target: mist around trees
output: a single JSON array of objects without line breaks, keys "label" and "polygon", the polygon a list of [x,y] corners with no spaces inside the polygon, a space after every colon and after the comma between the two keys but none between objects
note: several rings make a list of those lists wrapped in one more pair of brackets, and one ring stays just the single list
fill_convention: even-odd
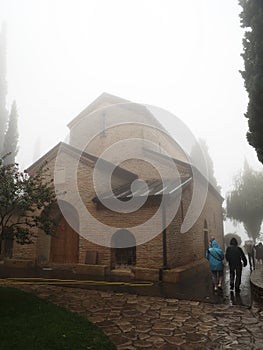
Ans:
[{"label": "mist around trees", "polygon": [[[239,4],[241,8],[240,19],[240,26],[244,28],[243,47],[242,55],[244,63],[244,69],[240,72],[243,79],[245,88],[248,94],[248,104],[245,116],[248,121],[247,141],[255,149],[259,161],[263,164],[263,140],[262,136],[263,132],[263,0],[239,0]],[[253,170],[245,161],[243,170],[233,179],[233,190],[228,192],[226,196],[226,216],[232,221],[234,225],[238,223],[242,224],[249,239],[251,239],[255,242],[263,236],[260,232],[263,218],[263,172]]]},{"label": "mist around trees", "polygon": [[[7,92],[6,69],[6,26],[7,25],[3,24],[0,34],[0,156],[5,162],[10,164],[15,162],[15,158],[18,152],[18,142],[19,138],[17,121],[18,117],[16,102],[14,101],[11,108],[11,110],[9,113],[6,103]],[[4,156],[8,154],[8,157],[4,157]]]},{"label": "mist around trees", "polygon": [[247,236],[255,242],[259,239],[261,235],[260,231],[263,219],[263,172],[254,170],[245,162],[242,172],[234,178],[233,190],[227,193],[226,200],[226,209],[227,217],[233,221],[233,223],[242,223],[246,232]]}]

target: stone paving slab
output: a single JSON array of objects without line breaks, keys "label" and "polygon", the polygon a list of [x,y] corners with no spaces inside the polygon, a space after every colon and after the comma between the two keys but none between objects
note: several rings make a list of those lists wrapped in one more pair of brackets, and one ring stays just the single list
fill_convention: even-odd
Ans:
[{"label": "stone paving slab", "polygon": [[263,350],[263,307],[256,303],[252,308],[236,305],[209,304],[201,302],[126,294],[57,286],[31,285],[24,285],[19,287],[34,293],[40,297],[45,298],[56,304],[61,305],[75,312],[80,313],[99,326],[116,345],[118,350],[149,349],[173,350],[209,349],[213,350],[230,349],[248,349]]}]

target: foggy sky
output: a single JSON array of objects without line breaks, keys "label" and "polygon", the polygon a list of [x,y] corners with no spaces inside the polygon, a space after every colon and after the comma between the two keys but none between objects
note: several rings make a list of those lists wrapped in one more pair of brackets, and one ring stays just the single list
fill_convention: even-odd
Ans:
[{"label": "foggy sky", "polygon": [[[243,166],[245,156],[251,166],[258,169],[262,168],[256,157],[254,149],[249,146],[246,140],[247,122],[244,115],[248,101],[242,78],[238,70],[244,68],[241,56],[243,31],[240,27],[238,15],[240,11],[238,1],[180,0],[39,0],[0,0],[0,22],[7,21],[7,59],[8,109],[16,98],[19,116],[20,149],[18,160],[22,167],[26,167],[60,141],[66,139],[68,132],[66,124],[104,91],[135,102],[157,106],[166,109],[184,121],[197,138],[201,137],[206,140],[214,164],[216,180],[222,187],[222,196],[231,188],[233,177]],[[171,120],[161,120],[165,127],[173,134],[173,124]]]}]

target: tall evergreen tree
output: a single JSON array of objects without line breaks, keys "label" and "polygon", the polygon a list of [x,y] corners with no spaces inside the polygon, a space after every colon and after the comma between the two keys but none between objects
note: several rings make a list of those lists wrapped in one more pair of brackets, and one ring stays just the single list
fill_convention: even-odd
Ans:
[{"label": "tall evergreen tree", "polygon": [[8,116],[8,112],[6,106],[7,87],[6,76],[6,25],[4,24],[3,23],[2,28],[0,34],[0,155],[1,155],[3,151],[4,137],[6,129],[7,120]]},{"label": "tall evergreen tree", "polygon": [[5,135],[4,140],[3,151],[3,155],[9,155],[4,159],[5,164],[10,164],[15,162],[15,158],[18,152],[18,137],[19,139],[17,121],[18,117],[16,105],[16,104],[15,100],[12,105],[12,106],[8,122],[8,126]]},{"label": "tall evergreen tree", "polygon": [[244,80],[245,87],[248,93],[249,101],[246,114],[245,115],[248,119],[249,130],[247,134],[247,139],[250,145],[256,149],[257,155],[260,162],[263,163],[263,81],[263,0],[239,0],[239,4],[241,5],[242,11],[240,15],[242,27],[247,29],[244,35],[243,44],[244,52],[242,56],[244,60],[244,69],[241,73]]}]

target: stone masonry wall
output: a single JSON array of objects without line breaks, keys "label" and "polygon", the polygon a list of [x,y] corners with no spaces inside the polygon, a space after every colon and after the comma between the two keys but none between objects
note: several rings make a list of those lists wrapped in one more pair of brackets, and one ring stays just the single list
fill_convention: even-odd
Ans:
[{"label": "stone masonry wall", "polygon": [[[118,229],[127,228],[136,238],[145,237],[148,241],[137,246],[136,249],[136,267],[159,268],[163,266],[162,225],[161,219],[152,226],[160,233],[153,237],[149,236],[149,227],[137,229],[133,227],[140,225],[151,218],[156,212],[160,205],[160,199],[156,198],[149,198],[142,208],[132,213],[118,213],[105,208],[99,204],[95,204],[92,200],[96,195],[93,184],[93,166],[92,162],[86,161],[81,161],[78,165],[77,187],[84,205],[84,216],[87,209],[90,214],[90,219],[83,223],[80,222],[80,230],[81,236],[79,242],[79,263],[85,263],[86,255],[88,251],[92,252],[96,251],[98,255],[98,263],[111,266],[111,258],[110,239],[107,234],[110,226],[114,234]],[[188,186],[184,190],[177,214],[174,212],[174,219],[167,228],[167,261],[169,267],[173,267],[180,266],[204,257],[204,223],[206,219],[208,230],[208,235],[214,235],[221,246],[223,242],[223,229],[221,199],[211,187],[209,189],[203,210],[193,227],[186,233],[180,233],[181,226],[191,200],[192,191],[192,187]],[[13,258],[26,258],[39,260],[43,255],[48,261],[50,248],[50,237],[45,236],[43,233],[38,232],[38,239],[35,240],[35,244],[27,246],[14,246]],[[65,167],[65,181],[58,184],[56,188],[61,200],[68,201],[74,188],[71,184],[72,180],[67,173],[67,167],[72,168],[72,156],[66,153],[61,157],[62,161],[61,167]],[[52,173],[54,170],[55,158],[49,160],[49,168]],[[124,179],[116,178],[112,180],[116,184],[125,184]],[[100,242],[104,242],[106,246],[96,244],[98,237],[101,238]],[[97,222],[105,224],[105,226],[97,225]],[[76,198],[76,203],[72,204],[78,205]]]}]

